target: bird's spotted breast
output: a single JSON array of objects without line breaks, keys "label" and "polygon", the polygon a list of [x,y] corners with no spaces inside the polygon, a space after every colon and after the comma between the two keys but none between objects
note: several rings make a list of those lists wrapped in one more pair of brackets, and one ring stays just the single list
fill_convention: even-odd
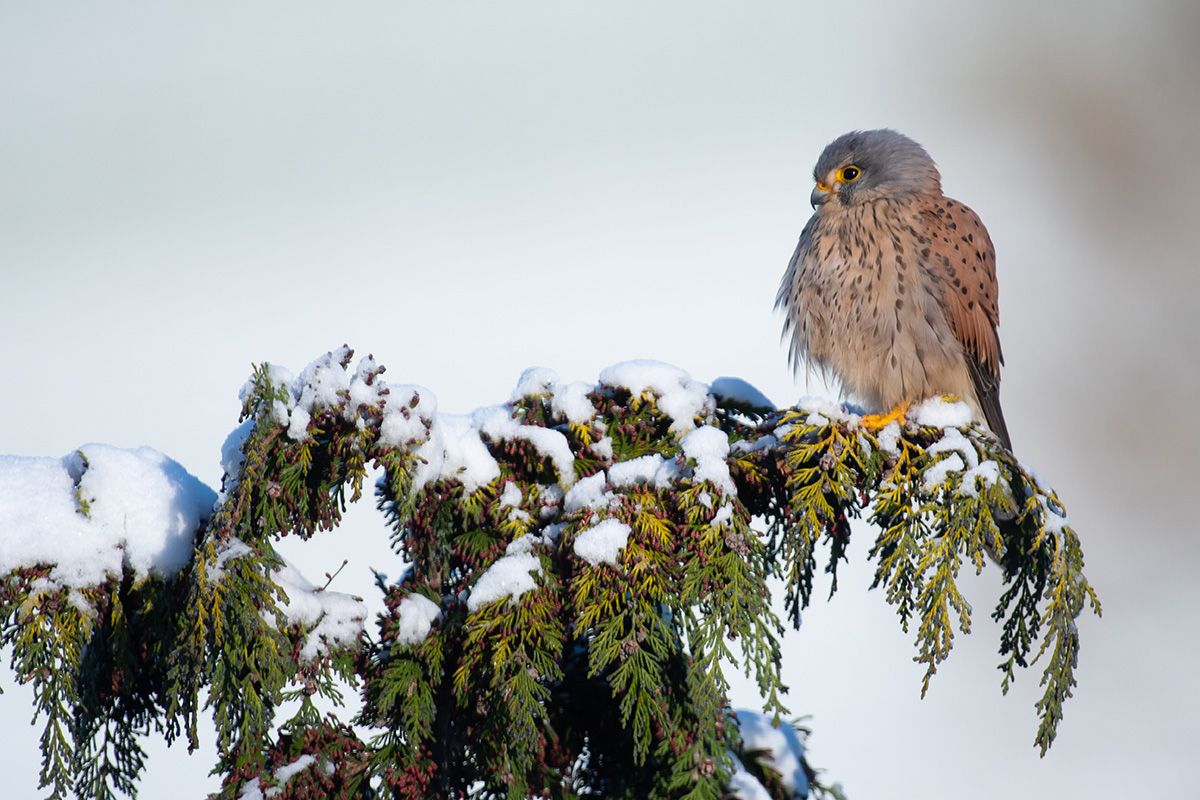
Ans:
[{"label": "bird's spotted breast", "polygon": [[950,378],[941,364],[962,357],[945,320],[939,312],[927,263],[928,237],[916,230],[913,220],[918,217],[910,202],[877,201],[868,205],[839,209],[837,213],[817,214],[807,244],[802,240],[791,294],[793,310],[802,320],[802,335],[793,337],[794,358],[805,357],[811,362],[838,375],[845,390],[873,411],[884,411],[904,401],[931,392],[931,379],[945,379],[960,388],[969,378],[964,370]]}]

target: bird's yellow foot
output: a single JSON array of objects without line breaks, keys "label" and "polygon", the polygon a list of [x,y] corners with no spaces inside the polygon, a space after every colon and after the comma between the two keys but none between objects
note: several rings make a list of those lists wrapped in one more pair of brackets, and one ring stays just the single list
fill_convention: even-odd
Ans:
[{"label": "bird's yellow foot", "polygon": [[897,405],[889,412],[885,414],[870,414],[862,416],[860,420],[860,424],[869,429],[875,430],[884,428],[893,421],[898,421],[902,427],[905,423],[905,415],[912,401],[906,400]]}]

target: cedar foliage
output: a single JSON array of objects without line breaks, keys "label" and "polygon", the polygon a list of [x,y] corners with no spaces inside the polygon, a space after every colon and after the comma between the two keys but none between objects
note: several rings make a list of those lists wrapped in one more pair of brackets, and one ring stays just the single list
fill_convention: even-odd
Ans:
[{"label": "cedar foliage", "polygon": [[[532,386],[473,430],[499,474],[473,487],[468,465],[456,471],[429,462],[438,418],[424,389],[384,385],[370,356],[353,369],[346,346],[313,363],[293,385],[267,364],[256,369],[244,393],[241,463],[224,478],[221,503],[196,536],[192,562],[172,579],[114,577],[102,586],[67,590],[46,581],[50,564],[18,569],[0,581],[0,637],[20,681],[33,683],[42,732],[42,780],[51,797],[135,795],[145,756],[138,738],[151,731],[196,747],[198,714],[211,712],[216,725],[223,798],[237,798],[252,780],[282,797],[723,798],[737,755],[775,798],[789,796],[765,758],[740,746],[736,715],[728,708],[728,664],[755,678],[767,714],[786,725],[779,639],[811,599],[819,554],[834,582],[851,534],[850,519],[864,517],[874,528],[875,583],[914,638],[926,688],[959,632],[970,632],[972,610],[958,586],[962,569],[998,564],[1006,583],[995,609],[1004,692],[1020,668],[1044,659],[1035,745],[1046,754],[1073,686],[1079,642],[1075,619],[1097,597],[1083,575],[1081,546],[1054,491],[974,426],[865,430],[851,414],[830,405],[777,411],[710,395],[690,419],[675,419],[658,392],[602,383],[587,390],[591,415],[564,412],[550,381]],[[330,641],[306,656],[311,627],[289,619],[274,541],[335,529],[347,502],[360,499],[369,464],[384,471],[375,489],[396,550],[412,565],[398,583],[378,582],[389,610],[355,641]],[[529,590],[472,605],[470,595],[499,560],[520,558],[529,566]],[[582,558],[574,545],[603,519],[619,522],[629,534],[615,561]],[[352,721],[318,713],[315,696],[341,701],[346,682],[358,688],[362,701]],[[412,631],[416,596],[438,608],[427,633]],[[770,578],[783,581],[785,621],[770,606]],[[279,724],[275,713],[284,700],[300,700],[297,714]],[[834,794],[806,765],[813,793]],[[621,463],[635,468],[620,482],[608,472]],[[712,431],[719,431],[720,465],[712,464]],[[582,501],[584,481],[600,492]]]}]

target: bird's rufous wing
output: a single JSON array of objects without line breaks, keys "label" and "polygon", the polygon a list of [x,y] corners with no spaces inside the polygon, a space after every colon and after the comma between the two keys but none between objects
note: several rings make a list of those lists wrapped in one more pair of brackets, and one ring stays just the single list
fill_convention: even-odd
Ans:
[{"label": "bird's rufous wing", "polygon": [[979,404],[989,426],[1010,451],[1011,444],[999,402],[1000,368],[1003,358],[997,330],[999,320],[997,283],[995,273],[995,251],[984,225],[972,210],[958,202],[944,197],[928,199],[922,211],[930,232],[932,254],[927,263],[943,285],[943,308],[956,337],[963,347]]}]

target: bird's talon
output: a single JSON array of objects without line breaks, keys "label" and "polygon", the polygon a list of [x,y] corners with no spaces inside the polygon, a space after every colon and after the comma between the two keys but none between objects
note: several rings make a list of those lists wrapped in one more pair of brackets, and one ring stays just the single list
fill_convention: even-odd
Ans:
[{"label": "bird's talon", "polygon": [[860,418],[860,424],[865,427],[871,430],[878,430],[883,428],[894,421],[903,426],[907,420],[905,416],[910,403],[907,401],[898,405],[886,414],[871,414],[865,415]]}]

